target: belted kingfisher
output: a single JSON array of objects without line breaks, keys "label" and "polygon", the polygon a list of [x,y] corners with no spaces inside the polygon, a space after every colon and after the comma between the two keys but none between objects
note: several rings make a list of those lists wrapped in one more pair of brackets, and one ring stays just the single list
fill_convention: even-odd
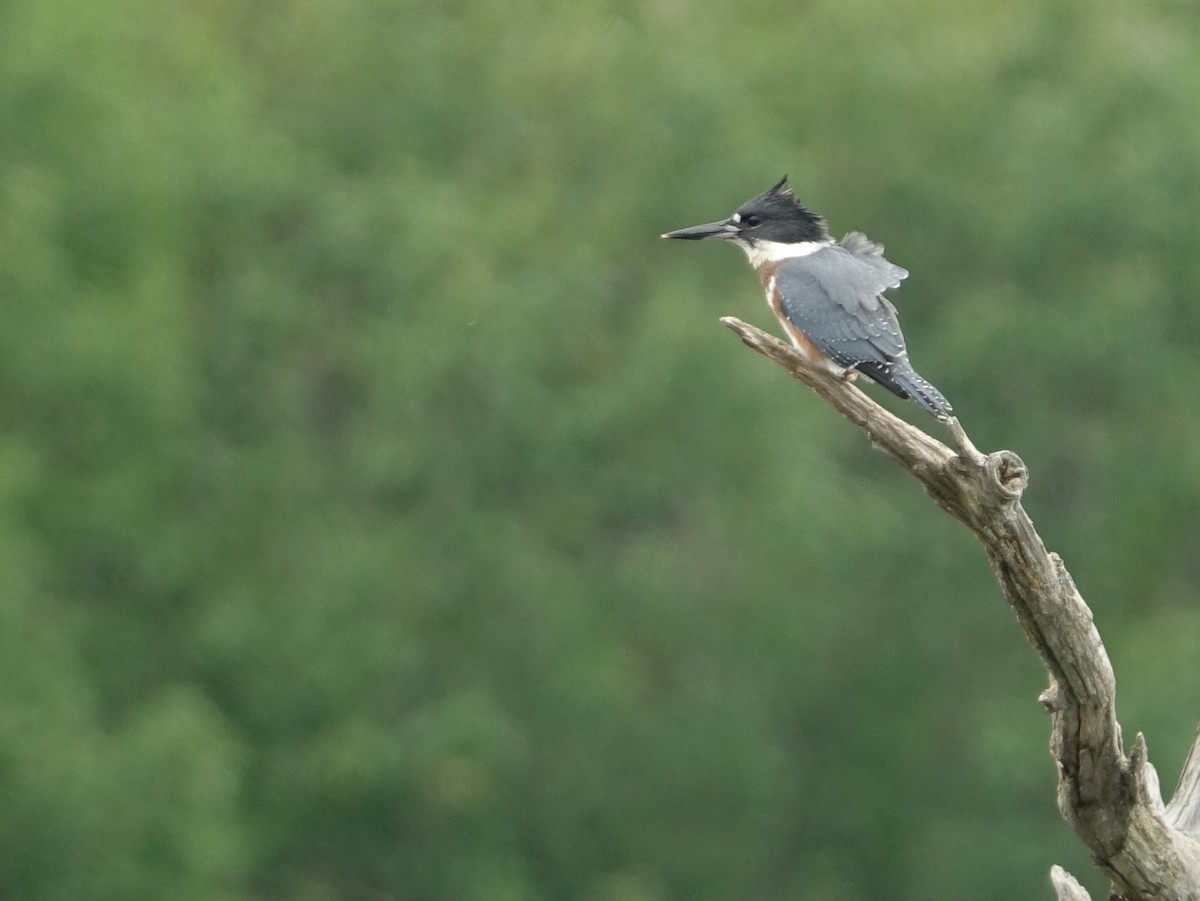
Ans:
[{"label": "belted kingfisher", "polygon": [[901,398],[911,398],[940,420],[947,420],[954,411],[945,397],[911,367],[894,306],[882,295],[888,288],[897,288],[909,272],[885,260],[882,247],[858,232],[850,232],[838,243],[829,236],[825,219],[796,200],[785,176],[776,185],[745,203],[726,220],[668,232],[661,237],[692,240],[710,238],[728,240],[742,248],[761,280],[769,306],[802,356],[811,364],[822,367],[844,379],[852,379],[860,372]]}]

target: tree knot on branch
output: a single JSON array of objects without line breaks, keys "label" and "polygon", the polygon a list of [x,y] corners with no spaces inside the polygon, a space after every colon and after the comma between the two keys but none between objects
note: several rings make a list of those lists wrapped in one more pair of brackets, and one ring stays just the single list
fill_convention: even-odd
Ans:
[{"label": "tree knot on branch", "polygon": [[961,443],[956,437],[956,443],[960,443],[960,453],[943,464],[944,469],[942,483],[944,496],[956,499],[950,508],[951,513],[977,531],[989,528],[989,523],[1001,522],[1018,504],[1028,483],[1028,471],[1022,460],[1011,451],[1002,450],[987,454],[962,452]]},{"label": "tree knot on branch", "polygon": [[988,455],[986,465],[987,471],[999,493],[1009,501],[1019,500],[1028,484],[1028,470],[1022,460],[1013,452],[1001,449]]}]

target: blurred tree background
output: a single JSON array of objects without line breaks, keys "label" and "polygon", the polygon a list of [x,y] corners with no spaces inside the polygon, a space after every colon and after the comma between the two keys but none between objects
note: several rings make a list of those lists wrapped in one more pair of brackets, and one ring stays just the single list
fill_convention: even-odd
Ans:
[{"label": "blurred tree background", "polygon": [[[824,405],[715,324],[722,313],[770,323],[756,283],[735,250],[661,243],[660,231],[723,216],[784,173],[837,232],[862,228],[913,274],[895,296],[918,367],[949,395],[981,448],[1012,447],[1031,465],[1027,508],[1077,577],[1114,657],[1126,734],[1145,729],[1166,790],[1173,787],[1200,710],[1200,419],[1195,413],[1200,377],[1200,20],[1188,2],[776,2],[238,0],[9,0],[0,7],[0,392],[0,896],[6,899],[395,901],[1040,898],[1054,861],[1099,885],[1055,806],[1047,723],[1034,700],[1045,684],[972,540]],[[874,390],[883,402],[939,435],[933,419]]]}]

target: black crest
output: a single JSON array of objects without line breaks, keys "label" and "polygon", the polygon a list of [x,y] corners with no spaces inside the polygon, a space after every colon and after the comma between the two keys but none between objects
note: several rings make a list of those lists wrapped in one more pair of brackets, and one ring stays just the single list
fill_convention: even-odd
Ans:
[{"label": "black crest", "polygon": [[743,204],[737,211],[738,216],[746,237],[755,240],[792,242],[828,239],[827,227],[824,218],[797,201],[785,175],[780,181],[767,190]]}]

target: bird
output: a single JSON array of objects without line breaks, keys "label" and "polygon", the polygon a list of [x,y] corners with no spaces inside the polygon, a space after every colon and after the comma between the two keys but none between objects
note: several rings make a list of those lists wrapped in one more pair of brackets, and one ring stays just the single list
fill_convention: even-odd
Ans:
[{"label": "bird", "polygon": [[786,174],[777,184],[741,205],[733,214],[724,220],[667,232],[661,238],[688,240],[711,239],[729,241],[744,250],[762,285],[769,306],[800,355],[810,364],[850,381],[861,373],[897,396],[912,399],[938,419],[946,422],[953,414],[952,406],[941,392],[916,372],[911,363],[895,309],[883,292],[898,287],[909,272],[884,258],[884,248],[859,232],[849,232],[838,242],[831,237],[824,217],[803,205],[794,195]]}]

